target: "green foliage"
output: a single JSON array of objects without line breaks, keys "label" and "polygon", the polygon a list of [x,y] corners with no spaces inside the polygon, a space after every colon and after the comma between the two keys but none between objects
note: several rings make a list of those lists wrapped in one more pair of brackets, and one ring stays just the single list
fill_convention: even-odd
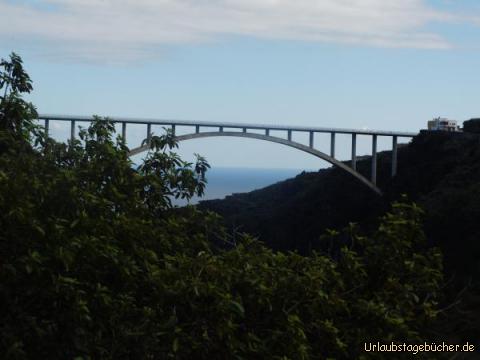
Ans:
[{"label": "green foliage", "polygon": [[379,229],[371,238],[360,237],[355,231],[348,233],[355,240],[356,248],[342,248],[340,257],[335,261],[319,254],[305,257],[295,253],[276,253],[247,238],[233,250],[216,253],[202,253],[194,257],[172,257],[167,260],[167,271],[163,277],[166,286],[175,290],[170,301],[175,311],[176,335],[171,334],[171,342],[181,345],[183,358],[270,358],[274,359],[345,358],[358,358],[362,356],[363,343],[380,339],[384,341],[402,340],[416,342],[423,340],[421,331],[436,315],[438,289],[442,280],[441,257],[437,250],[426,250],[419,222],[420,211],[417,207],[404,204],[395,204],[392,213],[385,216]]},{"label": "green foliage", "polygon": [[[419,341],[424,339],[424,329],[436,315],[441,280],[441,257],[435,249],[426,249],[420,221],[421,212],[415,205],[395,204],[372,237],[361,237],[353,227],[345,232],[354,245],[342,248],[336,260],[317,253],[307,257],[294,253],[277,253],[245,235],[231,250],[216,249],[212,243],[228,239],[217,216],[191,208],[173,209],[169,197],[189,198],[203,192],[208,164],[200,157],[195,165],[184,162],[171,151],[177,144],[171,134],[151,139],[152,150],[138,170],[133,168],[123,138],[113,139],[113,123],[97,117],[90,127],[81,131],[79,139],[65,145],[49,139],[33,124],[30,109],[16,93],[18,111],[3,115],[0,161],[0,353],[7,359],[262,359],[366,358],[363,348],[364,341]],[[18,83],[27,78],[17,69],[13,80],[1,73],[10,91],[26,91]],[[12,96],[8,91],[0,106],[6,108]]]},{"label": "green foliage", "polygon": [[171,207],[171,198],[189,199],[196,194],[200,196],[203,195],[206,183],[205,173],[210,166],[202,156],[195,154],[197,159],[195,166],[192,164],[184,161],[175,153],[171,152],[167,153],[162,151],[167,147],[170,149],[177,147],[172,130],[168,129],[166,135],[162,136],[152,136],[150,143],[151,148],[156,151],[150,152],[139,169],[145,183],[144,191],[148,198],[149,206],[152,211],[155,207],[158,211],[162,211],[166,206]]},{"label": "green foliage", "polygon": [[12,53],[9,61],[1,59],[0,64],[0,138],[2,141],[0,152],[12,146],[12,142],[17,142],[17,146],[24,143],[24,139],[30,140],[30,134],[39,135],[39,129],[32,121],[37,115],[36,111],[33,105],[23,100],[20,95],[25,92],[29,93],[32,89],[31,81],[28,75],[23,69],[22,60],[17,54]]}]

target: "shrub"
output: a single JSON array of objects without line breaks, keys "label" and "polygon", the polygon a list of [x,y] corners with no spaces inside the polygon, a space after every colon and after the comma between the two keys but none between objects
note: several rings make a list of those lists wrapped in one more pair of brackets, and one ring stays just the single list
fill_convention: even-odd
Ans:
[{"label": "shrub", "polygon": [[274,252],[247,236],[229,249],[217,249],[211,244],[228,238],[214,214],[198,212],[195,208],[174,209],[169,200],[172,196],[187,198],[203,192],[208,164],[200,157],[195,165],[184,162],[172,150],[176,145],[172,134],[153,138],[151,150],[138,170],[133,168],[123,138],[113,139],[114,127],[108,119],[95,118],[90,127],[80,132],[80,138],[66,145],[48,138],[34,122],[35,108],[21,99],[19,93],[32,89],[18,57],[12,56],[11,62],[4,61],[1,86],[11,86],[1,99],[0,174],[0,350],[7,359],[227,359],[265,359],[362,358],[364,341],[421,341],[424,337],[424,329],[435,316],[441,281],[441,257],[436,249],[426,249],[420,221],[421,211],[414,205],[394,204],[392,212],[384,217],[378,231],[370,237],[359,236],[354,228],[346,230],[353,246],[342,248],[336,259],[319,254],[306,257],[293,253]]}]

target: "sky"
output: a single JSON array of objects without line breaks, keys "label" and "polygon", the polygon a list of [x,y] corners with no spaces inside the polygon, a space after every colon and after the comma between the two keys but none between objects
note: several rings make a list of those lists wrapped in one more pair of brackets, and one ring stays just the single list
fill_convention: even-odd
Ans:
[{"label": "sky", "polygon": [[[42,114],[91,115],[214,121],[408,131],[416,131],[426,127],[427,120],[440,116],[463,121],[480,115],[477,88],[480,83],[480,2],[472,0],[112,0],[0,0],[0,58],[6,58],[13,50],[23,58],[25,67],[33,80],[34,90],[28,97]],[[307,169],[315,169],[327,165],[315,157],[281,145],[248,139],[224,138],[207,138],[180,143],[179,153],[189,161],[195,152],[204,155],[213,166]],[[350,152],[350,138],[338,136],[337,153],[340,159],[347,159]],[[135,147],[141,142],[145,129],[135,128],[129,134],[129,147]],[[328,138],[319,135],[315,140],[318,149],[329,152]],[[52,124],[53,133],[61,140],[69,131],[60,124]],[[359,153],[368,153],[370,148],[368,136],[358,139]],[[379,138],[379,150],[389,149],[391,139]],[[294,140],[307,143],[307,135],[294,134]]]}]

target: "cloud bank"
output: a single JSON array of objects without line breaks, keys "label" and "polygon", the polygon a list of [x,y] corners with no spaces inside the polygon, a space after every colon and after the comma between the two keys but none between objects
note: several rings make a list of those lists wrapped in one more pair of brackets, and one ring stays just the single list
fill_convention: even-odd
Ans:
[{"label": "cloud bank", "polygon": [[150,57],[151,53],[167,45],[218,41],[230,36],[245,36],[267,39],[278,39],[385,47],[435,49],[447,49],[453,45],[438,34],[427,29],[433,23],[455,21],[454,16],[428,6],[424,0],[28,0],[18,1],[0,0],[0,39],[14,41],[21,44],[27,42],[54,55],[74,57],[81,60],[101,61],[107,58],[119,57],[126,61]]}]

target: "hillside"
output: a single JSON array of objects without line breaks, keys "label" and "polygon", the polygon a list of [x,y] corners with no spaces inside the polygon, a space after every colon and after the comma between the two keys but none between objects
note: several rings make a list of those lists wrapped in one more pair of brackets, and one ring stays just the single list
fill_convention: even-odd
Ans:
[{"label": "hillside", "polygon": [[[430,243],[441,247],[445,255],[446,272],[466,281],[473,275],[479,279],[480,265],[474,260],[480,257],[480,227],[477,222],[480,217],[480,135],[471,133],[422,132],[406,146],[400,148],[398,154],[398,174],[394,179],[390,179],[390,151],[378,153],[378,184],[384,191],[384,197],[378,197],[351,176],[336,168],[323,169],[314,173],[302,173],[294,178],[249,193],[232,195],[222,200],[201,201],[200,207],[212,210],[222,215],[228,227],[256,235],[269,246],[278,250],[297,250],[303,254],[315,249],[322,249],[320,236],[327,229],[341,228],[351,222],[359,223],[366,232],[375,226],[375,219],[387,209],[392,200],[400,198],[404,194],[421,205],[425,211],[425,227]],[[367,176],[370,170],[370,158],[364,158],[358,162],[358,170]]]}]

